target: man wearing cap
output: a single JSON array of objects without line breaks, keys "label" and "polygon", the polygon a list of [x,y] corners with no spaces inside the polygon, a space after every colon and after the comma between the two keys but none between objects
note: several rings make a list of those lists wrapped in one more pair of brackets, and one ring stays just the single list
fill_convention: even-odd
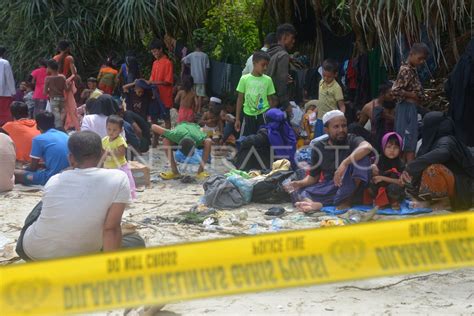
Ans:
[{"label": "man wearing cap", "polygon": [[327,136],[314,143],[312,153],[312,167],[309,173],[304,179],[291,182],[289,187],[293,189],[292,197],[296,207],[302,211],[307,212],[318,211],[324,206],[334,205],[339,209],[347,209],[354,203],[362,199],[362,191],[364,187],[370,180],[370,166],[369,155],[373,150],[372,146],[361,137],[347,133],[347,121],[343,112],[334,109],[323,116],[324,129]]}]

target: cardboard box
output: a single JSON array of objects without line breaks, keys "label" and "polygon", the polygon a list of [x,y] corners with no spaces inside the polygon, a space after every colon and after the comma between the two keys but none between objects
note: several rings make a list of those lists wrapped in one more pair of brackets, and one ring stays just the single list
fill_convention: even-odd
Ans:
[{"label": "cardboard box", "polygon": [[150,175],[150,168],[143,164],[139,162],[135,161],[130,161],[129,164],[135,183],[137,188],[141,186],[149,187],[151,186]]}]

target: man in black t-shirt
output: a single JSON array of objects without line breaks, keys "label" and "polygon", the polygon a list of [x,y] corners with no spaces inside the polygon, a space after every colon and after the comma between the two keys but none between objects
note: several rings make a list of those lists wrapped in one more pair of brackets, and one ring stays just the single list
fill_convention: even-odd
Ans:
[{"label": "man in black t-shirt", "polygon": [[363,187],[370,181],[370,162],[368,157],[373,150],[372,146],[361,137],[347,133],[347,121],[343,113],[336,109],[325,114],[323,118],[324,129],[328,136],[313,145],[312,156],[312,167],[309,174],[304,179],[291,182],[290,187],[294,190],[292,197],[296,207],[305,212],[317,211],[327,205],[334,205],[339,209],[348,209],[357,198],[362,196]]}]

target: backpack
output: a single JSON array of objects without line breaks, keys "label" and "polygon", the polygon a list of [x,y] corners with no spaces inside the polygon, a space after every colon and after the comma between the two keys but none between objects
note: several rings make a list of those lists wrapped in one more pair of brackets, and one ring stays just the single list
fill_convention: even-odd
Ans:
[{"label": "backpack", "polygon": [[282,182],[293,175],[295,173],[292,171],[279,171],[270,175],[265,179],[261,181],[256,183],[253,188],[252,202],[258,203],[262,203],[273,204],[280,203],[291,202],[291,198],[289,194],[285,191],[283,187]]}]

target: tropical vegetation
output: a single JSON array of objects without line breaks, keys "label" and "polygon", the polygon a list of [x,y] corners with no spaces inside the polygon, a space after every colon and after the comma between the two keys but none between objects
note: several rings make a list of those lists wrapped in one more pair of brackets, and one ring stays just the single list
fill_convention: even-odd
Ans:
[{"label": "tropical vegetation", "polygon": [[0,45],[6,46],[17,77],[24,77],[34,66],[37,58],[52,56],[59,39],[69,39],[73,44],[73,50],[80,73],[87,75],[94,74],[105,57],[113,52],[117,57],[132,49],[141,56],[145,64],[151,64],[151,57],[147,52],[147,46],[153,38],[168,34],[192,47],[194,39],[203,39],[212,58],[241,65],[250,53],[260,47],[264,34],[275,29],[279,23],[288,22],[298,25],[310,34],[306,40],[298,40],[298,50],[310,56],[312,65],[319,65],[323,58],[323,44],[321,27],[325,27],[339,36],[353,32],[355,41],[354,55],[362,53],[380,45],[385,65],[393,65],[394,56],[401,43],[418,41],[424,36],[428,38],[434,47],[436,61],[447,68],[460,56],[459,39],[474,36],[473,20],[474,1],[469,0],[161,0],[11,0],[2,2],[0,9],[0,18],[2,25],[0,32]]}]

